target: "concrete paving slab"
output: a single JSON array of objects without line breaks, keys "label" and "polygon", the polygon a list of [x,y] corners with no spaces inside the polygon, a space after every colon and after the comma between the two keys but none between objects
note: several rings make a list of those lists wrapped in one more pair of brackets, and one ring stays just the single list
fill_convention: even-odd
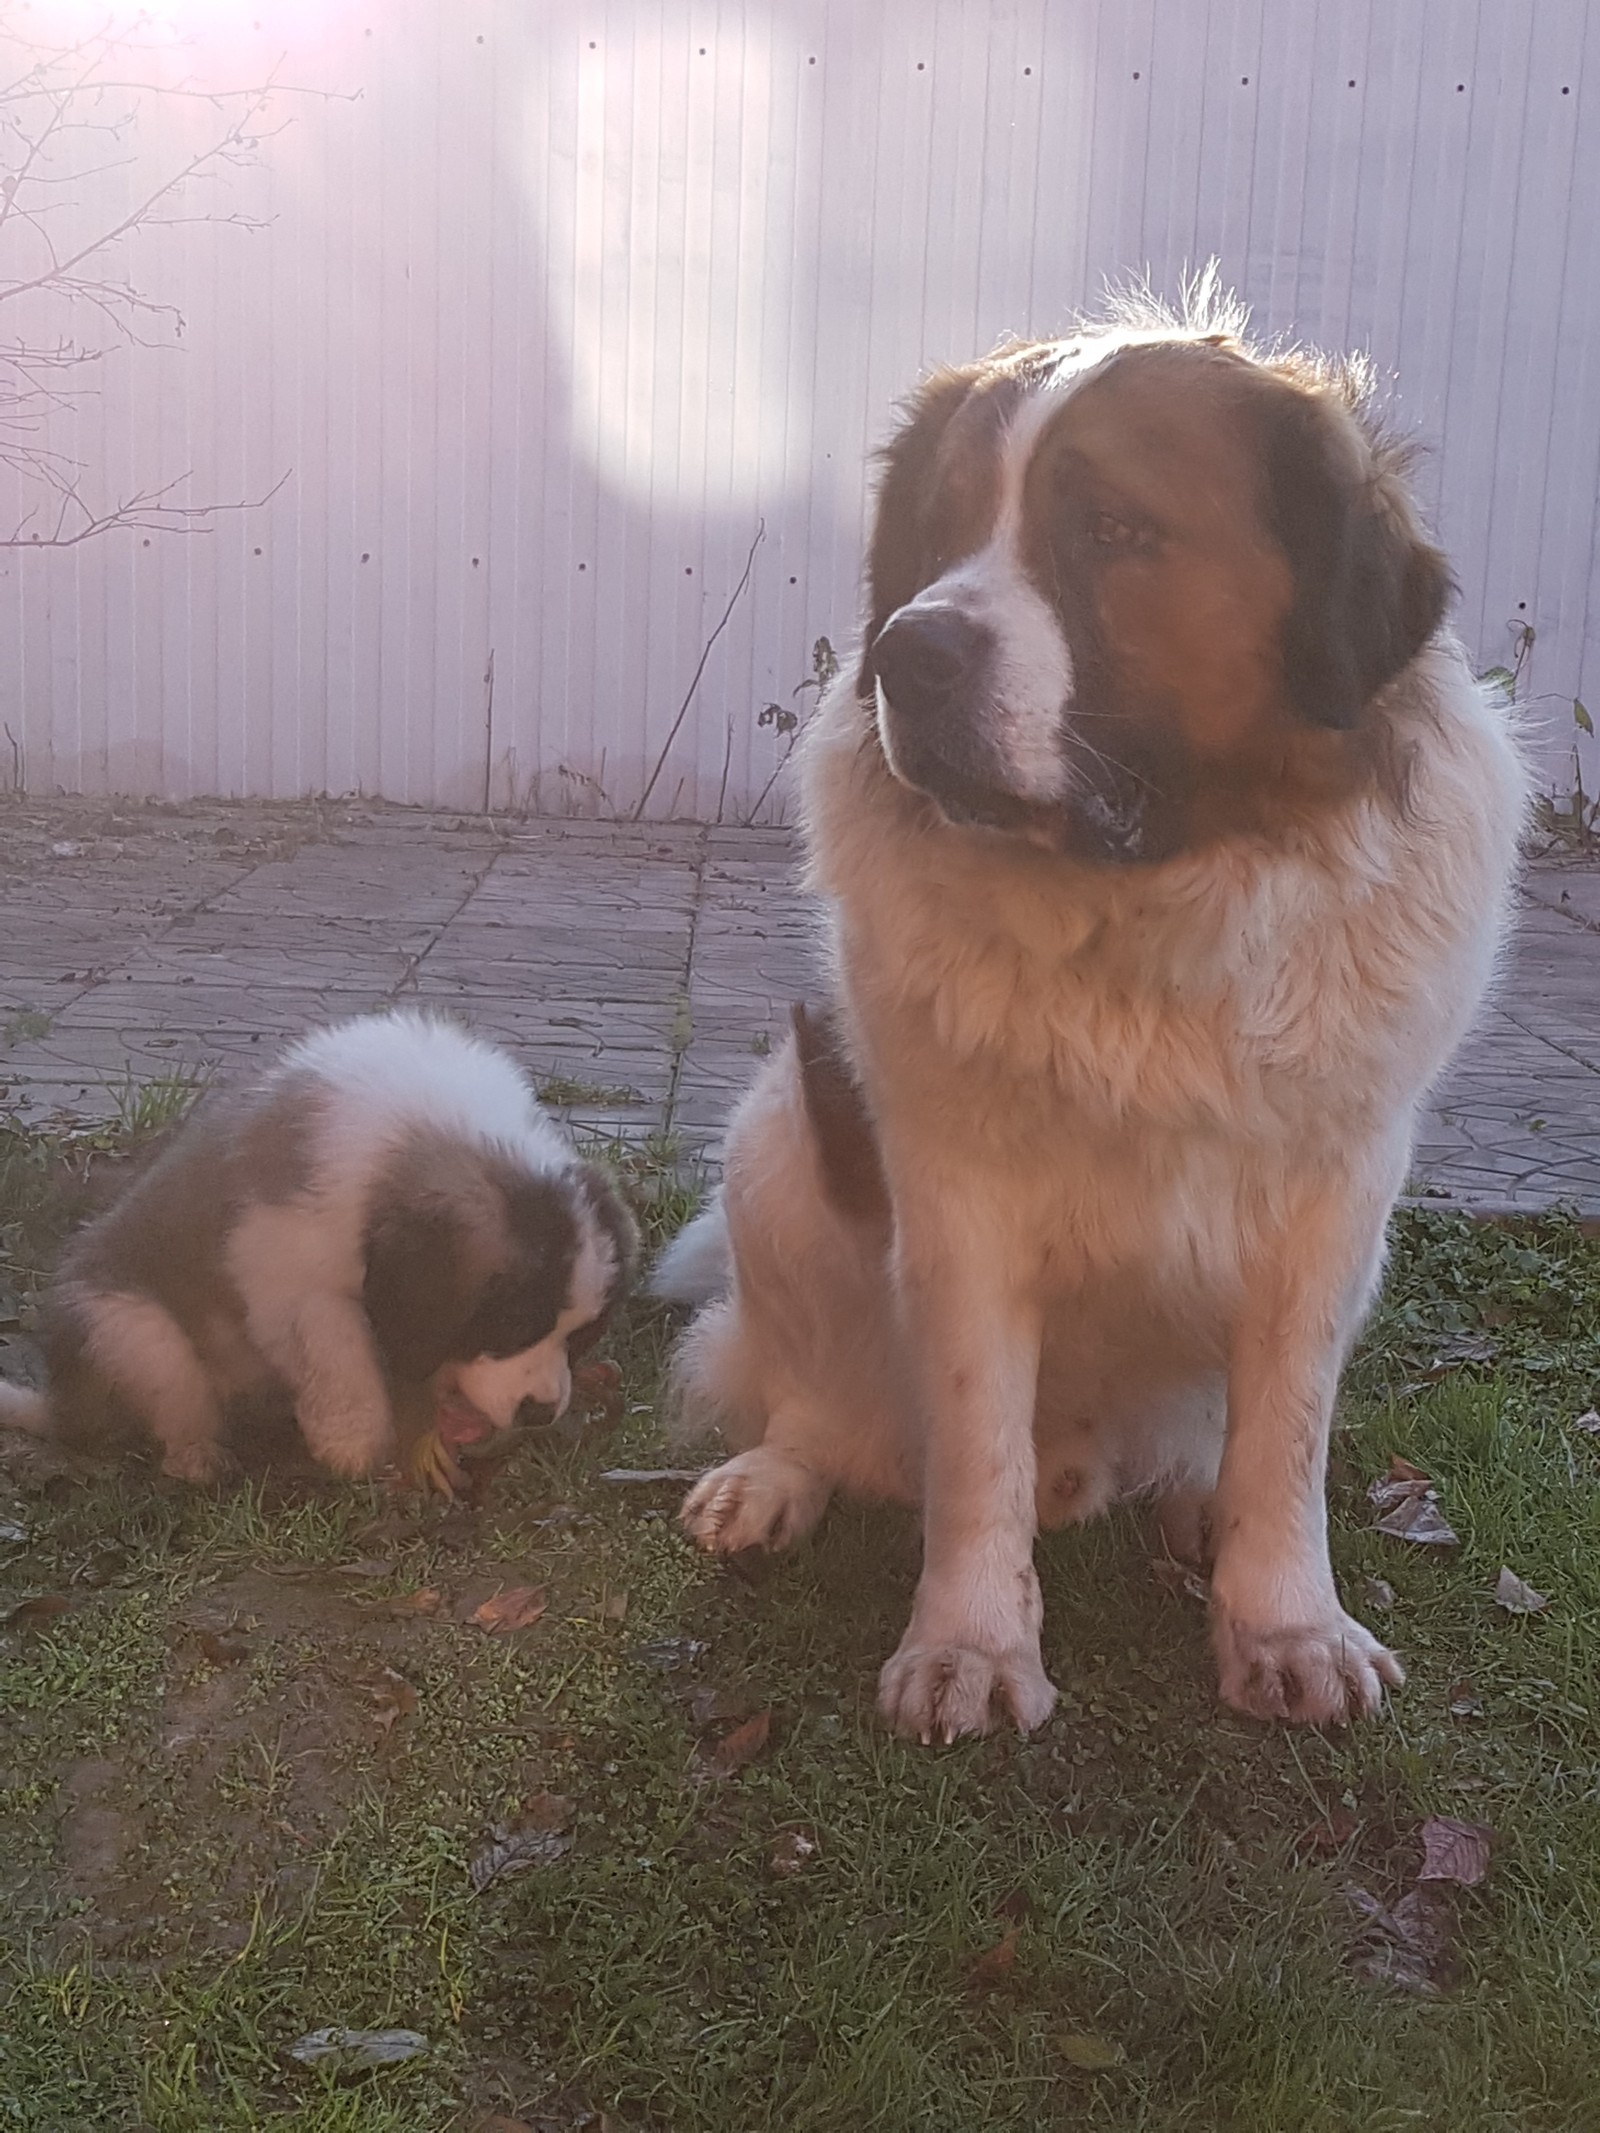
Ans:
[{"label": "concrete paving slab", "polygon": [[[609,1139],[673,1135],[687,1158],[714,1163],[729,1110],[785,1027],[791,1002],[819,990],[819,913],[799,888],[787,831],[585,821],[512,821],[348,804],[156,806],[0,797],[0,1107],[34,1119],[58,1107],[88,1116],[113,1112],[133,1080],[187,1072],[235,1072],[317,1021],[407,1000],[452,1010],[514,1049],[577,1125]],[[1600,1218],[1600,868],[1557,857],[1529,868],[1512,955],[1498,1000],[1436,1096],[1421,1132],[1411,1189],[1429,1203],[1514,1212],[1565,1202]]]}]

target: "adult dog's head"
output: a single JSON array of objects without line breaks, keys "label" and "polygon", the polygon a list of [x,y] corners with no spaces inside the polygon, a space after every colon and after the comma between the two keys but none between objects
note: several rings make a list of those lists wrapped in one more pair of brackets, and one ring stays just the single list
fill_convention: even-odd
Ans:
[{"label": "adult dog's head", "polygon": [[931,379],[887,452],[869,561],[870,614],[858,684],[894,776],[930,798],[949,822],[1009,831],[1084,860],[1145,863],[1272,818],[1289,792],[1338,790],[1384,761],[1381,694],[1435,633],[1452,592],[1443,558],[1423,537],[1404,482],[1404,457],[1364,419],[1364,381],[1356,369],[1254,352],[1237,334],[1163,324],[1014,348]]}]

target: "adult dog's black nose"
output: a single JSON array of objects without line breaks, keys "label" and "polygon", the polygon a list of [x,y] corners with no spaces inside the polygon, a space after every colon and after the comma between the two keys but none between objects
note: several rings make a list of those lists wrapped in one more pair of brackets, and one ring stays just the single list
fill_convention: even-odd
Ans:
[{"label": "adult dog's black nose", "polygon": [[948,607],[930,607],[924,610],[903,610],[890,620],[873,644],[871,656],[878,679],[891,707],[902,714],[935,713],[963,700],[990,651],[990,634],[985,626]]}]

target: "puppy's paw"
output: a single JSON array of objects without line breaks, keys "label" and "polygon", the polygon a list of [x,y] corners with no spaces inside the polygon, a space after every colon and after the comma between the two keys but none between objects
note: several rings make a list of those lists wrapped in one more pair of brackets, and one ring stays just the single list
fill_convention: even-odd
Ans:
[{"label": "puppy's paw", "polygon": [[167,1477],[197,1485],[208,1485],[220,1479],[229,1463],[220,1445],[209,1438],[166,1446],[161,1461],[161,1472]]},{"label": "puppy's paw", "polygon": [[993,1653],[964,1645],[914,1642],[911,1632],[879,1674],[879,1709],[893,1731],[926,1744],[950,1742],[963,1735],[988,1733],[994,1722],[994,1704],[997,1693],[1021,1732],[1031,1732],[1046,1721],[1055,1705],[1057,1693],[1044,1671],[1036,1644]]},{"label": "puppy's paw", "polygon": [[370,1477],[394,1457],[396,1441],[387,1405],[353,1405],[337,1409],[301,1409],[298,1414],[299,1427],[314,1458],[331,1473],[350,1480]]},{"label": "puppy's paw", "polygon": [[818,1523],[832,1490],[829,1481],[782,1453],[764,1446],[743,1453],[704,1475],[687,1496],[679,1517],[685,1530],[698,1546],[712,1554],[729,1555],[754,1547],[780,1551],[801,1539]]},{"label": "puppy's paw", "polygon": [[1305,1724],[1338,1726],[1379,1711],[1385,1687],[1399,1688],[1406,1679],[1400,1661],[1360,1624],[1335,1606],[1324,1620],[1308,1624],[1256,1626],[1217,1608],[1213,1620],[1222,1699],[1254,1717]]}]

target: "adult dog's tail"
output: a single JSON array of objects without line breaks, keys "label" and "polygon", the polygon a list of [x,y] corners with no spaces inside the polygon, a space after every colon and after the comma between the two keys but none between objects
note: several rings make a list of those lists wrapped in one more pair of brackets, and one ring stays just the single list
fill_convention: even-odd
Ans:
[{"label": "adult dog's tail", "polygon": [[49,1436],[54,1433],[48,1397],[42,1392],[0,1378],[0,1428],[18,1430],[37,1436]]},{"label": "adult dog's tail", "polygon": [[733,1262],[727,1224],[720,1193],[670,1243],[655,1264],[649,1283],[650,1292],[665,1301],[697,1307],[728,1293]]}]

